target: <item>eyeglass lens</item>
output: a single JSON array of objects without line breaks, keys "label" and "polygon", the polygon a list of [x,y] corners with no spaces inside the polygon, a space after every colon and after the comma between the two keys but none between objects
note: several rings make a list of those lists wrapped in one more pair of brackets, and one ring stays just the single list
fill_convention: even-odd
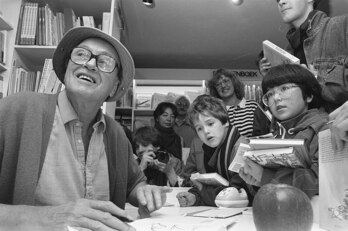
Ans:
[{"label": "eyeglass lens", "polygon": [[108,73],[112,72],[118,65],[113,57],[103,54],[98,55],[94,55],[92,52],[87,49],[79,47],[72,49],[71,56],[71,60],[75,63],[81,65],[83,65],[90,61],[93,58],[97,59],[96,60],[96,64],[99,70]]}]

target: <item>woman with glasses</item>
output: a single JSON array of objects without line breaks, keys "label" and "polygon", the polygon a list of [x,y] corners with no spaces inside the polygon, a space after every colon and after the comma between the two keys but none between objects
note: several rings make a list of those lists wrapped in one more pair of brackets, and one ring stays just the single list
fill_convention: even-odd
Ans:
[{"label": "woman with glasses", "polygon": [[268,183],[283,183],[295,186],[302,190],[311,198],[319,192],[318,169],[318,132],[327,128],[328,117],[327,113],[318,110],[321,106],[321,88],[318,82],[312,73],[304,67],[294,64],[286,64],[272,67],[262,81],[262,89],[265,93],[263,97],[263,103],[268,107],[272,114],[275,121],[280,123],[284,130],[284,138],[303,139],[305,144],[305,148],[298,147],[294,147],[296,156],[302,161],[304,168],[278,168],[278,169],[263,167],[250,160],[246,160],[244,168],[241,169],[240,175],[246,182],[257,186],[261,186]]},{"label": "woman with glasses", "polygon": [[[214,71],[213,78],[208,82],[209,94],[222,100],[227,108],[230,124],[236,127],[241,135],[247,137],[259,135],[263,135],[269,132],[269,124],[264,121],[268,121],[268,120],[257,102],[253,100],[246,100],[244,97],[244,85],[235,74],[231,72],[224,69],[219,69]],[[259,118],[263,122],[255,121],[255,118]],[[255,117],[255,114],[259,116]],[[257,129],[254,128],[256,125]]]}]

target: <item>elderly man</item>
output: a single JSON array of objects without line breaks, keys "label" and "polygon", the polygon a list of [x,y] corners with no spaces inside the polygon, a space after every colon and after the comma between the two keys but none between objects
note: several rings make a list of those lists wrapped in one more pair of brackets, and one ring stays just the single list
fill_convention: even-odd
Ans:
[{"label": "elderly man", "polygon": [[97,230],[135,230],[120,220],[128,216],[124,209],[126,201],[140,207],[142,211],[151,212],[161,207],[165,201],[165,193],[171,189],[146,185],[146,179],[133,157],[131,146],[127,139],[121,126],[111,118],[103,114],[100,108],[105,101],[113,101],[120,99],[130,85],[134,75],[134,63],[127,49],[116,39],[94,28],[78,27],[68,31],[57,47],[53,57],[53,66],[58,77],[65,85],[65,90],[56,95],[33,93],[21,93],[4,98],[0,104],[0,230],[68,230],[69,225],[78,229]]}]

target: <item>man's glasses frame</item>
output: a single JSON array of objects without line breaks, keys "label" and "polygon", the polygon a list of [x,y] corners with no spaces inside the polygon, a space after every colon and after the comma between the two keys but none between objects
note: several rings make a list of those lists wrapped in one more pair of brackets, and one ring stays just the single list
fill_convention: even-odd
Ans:
[{"label": "man's glasses frame", "polygon": [[283,99],[286,99],[291,97],[292,91],[293,88],[300,87],[299,85],[293,84],[283,84],[283,85],[276,87],[268,91],[264,94],[262,98],[262,102],[268,107],[272,106],[273,105],[275,101],[275,97],[276,93]]},{"label": "man's glasses frame", "polygon": [[116,61],[116,59],[108,55],[104,54],[95,55],[89,50],[85,48],[79,47],[75,47],[71,52],[70,57],[71,61],[79,65],[84,65],[94,58],[96,61],[96,65],[98,69],[99,70],[106,73],[110,73],[114,71],[117,66],[117,69],[119,65]]}]

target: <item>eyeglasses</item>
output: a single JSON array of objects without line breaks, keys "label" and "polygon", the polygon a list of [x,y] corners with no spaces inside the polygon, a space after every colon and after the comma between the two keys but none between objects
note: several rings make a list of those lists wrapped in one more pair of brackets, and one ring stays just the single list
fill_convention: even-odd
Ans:
[{"label": "eyeglasses", "polygon": [[297,85],[285,84],[278,87],[275,87],[263,95],[262,100],[264,104],[268,107],[269,107],[273,105],[275,101],[275,97],[276,93],[283,99],[290,98],[291,96],[292,91],[291,89],[296,87],[300,87]]},{"label": "eyeglasses", "polygon": [[227,85],[231,83],[232,82],[230,78],[220,78],[215,85],[216,88],[219,89],[224,85]]},{"label": "eyeglasses", "polygon": [[78,47],[73,49],[71,53],[70,58],[74,63],[79,65],[83,65],[90,61],[93,58],[97,59],[96,60],[96,65],[99,70],[103,72],[110,73],[119,65],[113,57],[103,54],[98,55],[94,55],[90,50],[84,48]]}]

